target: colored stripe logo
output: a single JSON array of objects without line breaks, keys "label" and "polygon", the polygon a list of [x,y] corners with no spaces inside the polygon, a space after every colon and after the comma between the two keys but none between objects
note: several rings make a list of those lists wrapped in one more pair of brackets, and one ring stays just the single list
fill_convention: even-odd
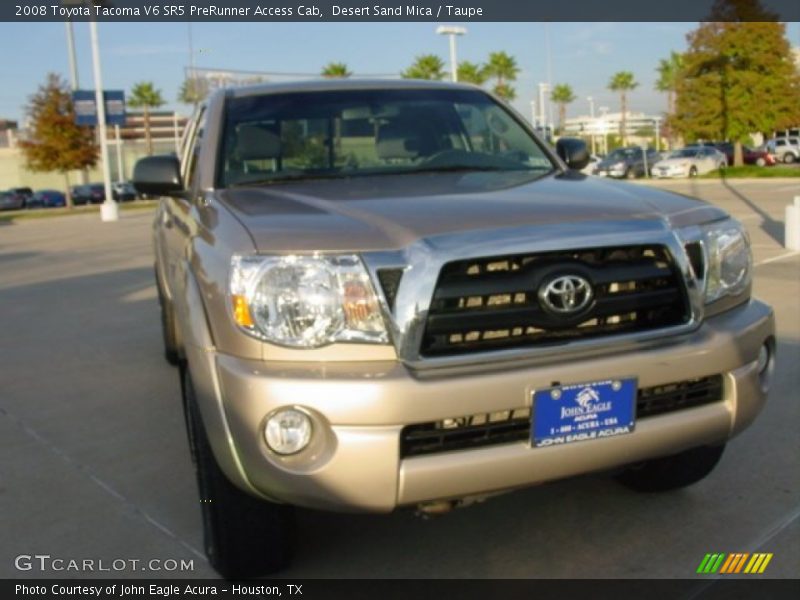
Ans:
[{"label": "colored stripe logo", "polygon": [[707,553],[698,567],[695,573],[702,574],[762,574],[773,557],[773,553],[732,553],[728,554],[724,553]]}]

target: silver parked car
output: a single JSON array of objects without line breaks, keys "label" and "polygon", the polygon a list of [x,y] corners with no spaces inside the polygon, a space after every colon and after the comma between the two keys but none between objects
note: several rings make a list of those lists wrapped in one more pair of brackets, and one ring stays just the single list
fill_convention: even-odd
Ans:
[{"label": "silver parked car", "polygon": [[800,159],[800,139],[788,137],[776,138],[768,141],[765,145],[767,151],[776,156],[779,161],[789,164],[796,162]]},{"label": "silver parked car", "polygon": [[715,148],[707,146],[690,146],[670,153],[667,158],[660,160],[654,164],[651,170],[652,176],[660,178],[677,177],[695,177],[727,166],[727,159],[725,155]]},{"label": "silver parked car", "polygon": [[26,204],[26,198],[21,194],[11,191],[0,192],[0,210],[16,210],[25,208]]},{"label": "silver parked car", "polygon": [[402,506],[438,514],[500,492],[595,471],[616,470],[621,481],[639,491],[662,491],[690,485],[712,472],[729,440],[751,424],[765,404],[774,362],[775,328],[772,309],[752,296],[752,259],[745,227],[719,208],[682,195],[578,174],[590,158],[584,142],[562,137],[553,150],[505,102],[476,87],[441,82],[330,80],[217,90],[191,121],[180,156],[147,157],[135,165],[134,184],[141,193],[163,196],[154,221],[155,264],[166,357],[181,368],[189,443],[196,466],[207,552],[212,565],[228,578],[259,575],[286,566],[291,558],[293,505],[336,511],[388,512]]}]

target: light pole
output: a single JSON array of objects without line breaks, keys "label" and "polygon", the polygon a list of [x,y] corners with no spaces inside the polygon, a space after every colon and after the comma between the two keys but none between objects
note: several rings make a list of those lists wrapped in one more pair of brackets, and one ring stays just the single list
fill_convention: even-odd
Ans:
[{"label": "light pole", "polygon": [[587,99],[590,109],[590,119],[591,117],[590,128],[591,152],[593,155],[596,154],[595,125],[594,119],[595,115],[594,110],[594,101],[592,96],[588,96]]},{"label": "light pole", "polygon": [[660,150],[660,127],[661,117],[654,117],[655,133],[655,148],[658,153]]},{"label": "light pole", "polygon": [[606,118],[610,108],[602,106],[603,107],[599,107],[599,111],[603,119],[603,148],[604,154],[608,154],[608,122]]},{"label": "light pole", "polygon": [[451,26],[439,26],[436,30],[436,34],[449,36],[450,57],[451,75],[451,79],[454,83],[458,81],[456,48],[456,36],[465,35],[467,32],[466,28]]},{"label": "light pole", "polygon": [[112,194],[106,123],[106,116],[99,50],[99,46],[96,20],[92,19],[89,23],[91,42],[95,91],[95,98],[97,109],[98,128],[101,146],[101,155],[104,184],[105,199],[101,207],[101,221],[116,221],[119,217],[117,204],[114,200]]},{"label": "light pole", "polygon": [[548,127],[547,119],[545,109],[545,102],[546,94],[550,89],[550,85],[547,83],[541,82],[538,84],[539,98],[539,105],[540,125],[546,132]]},{"label": "light pole", "polygon": [[75,47],[72,21],[65,21],[66,34],[70,75],[70,81],[73,92],[79,88],[79,83]]}]

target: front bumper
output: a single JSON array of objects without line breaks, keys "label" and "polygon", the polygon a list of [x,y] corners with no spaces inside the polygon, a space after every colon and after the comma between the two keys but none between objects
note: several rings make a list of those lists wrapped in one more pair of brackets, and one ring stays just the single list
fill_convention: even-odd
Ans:
[{"label": "front bumper", "polygon": [[666,170],[667,171],[663,170],[659,167],[653,167],[651,171],[653,177],[662,178],[684,178],[689,176],[689,168],[685,168],[671,167]]},{"label": "front bumper", "polygon": [[593,175],[600,177],[604,177],[623,178],[627,172],[625,168],[601,168],[594,170]]},{"label": "front bumper", "polygon": [[[238,469],[225,469],[229,477],[239,486],[273,500],[321,509],[387,512],[399,506],[506,490],[614,467],[669,454],[700,445],[723,442],[750,424],[764,405],[767,391],[756,370],[760,346],[775,335],[772,309],[757,300],[747,304],[707,320],[696,332],[677,338],[666,338],[662,347],[550,364],[443,375],[413,373],[399,362],[336,363],[262,362],[215,354],[218,396],[223,408],[225,439],[211,440],[216,448],[225,443],[232,447]],[[563,383],[636,376],[641,388],[720,373],[724,379],[723,401],[640,420],[633,433],[610,438],[537,449],[524,442],[400,459],[400,433],[405,425],[529,406],[532,390],[559,381]],[[316,442],[298,455],[283,458],[269,451],[262,435],[265,416],[279,407],[302,406],[312,417]]]}]

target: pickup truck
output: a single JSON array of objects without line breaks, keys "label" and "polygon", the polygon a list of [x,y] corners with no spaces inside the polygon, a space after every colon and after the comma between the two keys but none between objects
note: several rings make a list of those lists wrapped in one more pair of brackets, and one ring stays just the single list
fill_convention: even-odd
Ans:
[{"label": "pickup truck", "polygon": [[502,100],[474,86],[438,82],[328,80],[215,91],[190,122],[179,155],[146,157],[137,163],[133,180],[139,192],[162,197],[154,222],[155,271],[167,361],[180,367],[189,445],[196,467],[207,555],[224,577],[259,576],[286,567],[292,556],[294,506],[339,511],[387,512],[406,506],[432,516],[506,491],[591,472],[608,472],[635,491],[666,491],[690,485],[710,474],[728,440],[750,425],[764,405],[774,364],[775,329],[772,308],[751,296],[752,262],[748,236],[742,225],[719,208],[682,195],[583,175],[589,156],[582,140],[564,138],[551,148]]}]

